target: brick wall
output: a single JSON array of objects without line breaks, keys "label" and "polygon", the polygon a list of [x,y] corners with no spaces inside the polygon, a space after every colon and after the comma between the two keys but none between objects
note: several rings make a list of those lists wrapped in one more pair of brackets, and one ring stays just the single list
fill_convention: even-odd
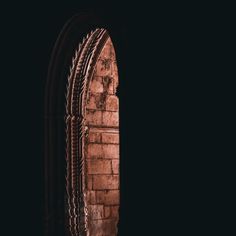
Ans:
[{"label": "brick wall", "polygon": [[118,75],[114,48],[109,37],[100,55],[95,67],[95,71],[91,82],[86,107],[86,119],[87,133],[85,143],[86,171],[87,198],[89,218],[88,219],[90,235],[93,236],[113,236],[117,235],[117,229],[119,205],[119,103],[118,98],[116,95],[116,89],[118,85]]}]

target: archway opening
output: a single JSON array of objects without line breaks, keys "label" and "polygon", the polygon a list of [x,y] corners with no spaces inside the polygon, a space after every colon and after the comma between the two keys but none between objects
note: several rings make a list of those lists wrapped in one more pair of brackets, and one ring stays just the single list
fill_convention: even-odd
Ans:
[{"label": "archway opening", "polygon": [[89,91],[86,107],[86,123],[87,133],[85,145],[87,176],[87,191],[88,211],[89,229],[92,235],[98,235],[100,231],[105,235],[116,235],[116,227],[118,220],[119,196],[119,103],[116,91],[118,84],[118,77],[116,61],[114,48],[110,36],[104,46],[96,64]]},{"label": "archway opening", "polygon": [[71,236],[86,235],[117,235],[117,225],[119,218],[119,101],[116,92],[118,84],[118,72],[114,47],[107,31],[103,29],[96,29],[86,36],[77,49],[73,58],[68,81],[66,111],[66,136],[67,143],[66,160],[67,164],[66,179],[67,180],[66,187],[67,191],[66,202],[66,215],[68,227],[68,232]]}]

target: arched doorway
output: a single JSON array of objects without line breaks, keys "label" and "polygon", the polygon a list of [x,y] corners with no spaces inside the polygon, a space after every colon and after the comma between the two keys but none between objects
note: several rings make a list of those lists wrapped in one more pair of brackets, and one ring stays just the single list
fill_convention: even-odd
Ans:
[{"label": "arched doorway", "polygon": [[116,235],[117,232],[116,227],[118,220],[119,194],[119,128],[118,99],[116,95],[116,89],[118,85],[118,75],[114,48],[108,33],[105,29],[96,29],[86,36],[75,53],[75,57],[72,60],[72,65],[68,79],[67,100],[66,110],[67,158],[66,184],[67,188],[67,215],[69,230],[72,236],[83,235]]},{"label": "arched doorway", "polygon": [[[114,46],[107,30],[103,28],[94,28],[93,24],[88,28],[84,29],[75,37],[75,23],[78,17],[71,20],[64,28],[64,34],[61,34],[55,47],[49,70],[49,77],[46,94],[46,135],[45,142],[46,150],[45,157],[46,200],[45,235],[66,235],[70,236],[89,235],[117,235],[117,227],[119,216],[119,103],[116,91],[118,84],[118,73]],[[66,96],[65,98],[58,97],[63,90]],[[53,97],[56,93],[57,98]],[[65,50],[68,45],[68,51]]]}]

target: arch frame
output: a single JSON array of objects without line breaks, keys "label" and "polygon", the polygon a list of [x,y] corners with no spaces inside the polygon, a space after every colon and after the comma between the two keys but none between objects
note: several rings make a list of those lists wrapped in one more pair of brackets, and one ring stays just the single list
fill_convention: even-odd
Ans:
[{"label": "arch frame", "polygon": [[86,199],[86,182],[85,178],[86,174],[85,164],[84,143],[86,132],[85,119],[86,121],[86,113],[85,108],[90,84],[94,71],[95,65],[102,49],[109,37],[107,30],[100,28],[98,28],[88,34],[79,45],[72,60],[72,64],[68,78],[68,82],[66,98],[66,114],[65,118],[66,124],[66,141],[67,145],[66,152],[66,160],[67,164],[66,173],[66,182],[68,215],[67,217],[69,226],[69,230],[72,236],[85,235],[89,235],[88,222],[88,213]]},{"label": "arch frame", "polygon": [[[67,200],[66,199],[66,180],[65,176],[67,172],[66,167],[67,166],[65,157],[67,152],[66,133],[66,105],[68,82],[67,78],[70,73],[71,60],[75,55],[79,42],[83,42],[83,37],[96,28],[100,28],[107,29],[112,40],[114,48],[118,47],[116,57],[119,62],[119,57],[124,57],[120,54],[122,51],[122,29],[116,23],[112,17],[105,17],[103,11],[95,12],[86,10],[75,15],[68,20],[61,31],[56,41],[51,55],[45,87],[45,96],[44,101],[45,105],[44,118],[44,207],[43,214],[44,236],[71,236],[67,222],[66,209]],[[124,63],[119,63],[120,65]]]}]

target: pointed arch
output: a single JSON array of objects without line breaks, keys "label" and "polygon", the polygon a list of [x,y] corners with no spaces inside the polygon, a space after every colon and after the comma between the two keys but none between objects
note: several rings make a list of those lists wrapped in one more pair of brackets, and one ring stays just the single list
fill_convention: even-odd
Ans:
[{"label": "pointed arch", "polygon": [[[99,18],[86,14],[80,14],[71,18],[64,27],[58,38],[54,48],[49,66],[45,97],[45,219],[45,236],[67,236],[92,235],[89,231],[89,214],[95,214],[87,203],[89,202],[86,189],[88,185],[88,180],[85,180],[88,168],[85,164],[86,156],[84,150],[87,152],[88,146],[86,137],[89,125],[86,120],[87,112],[87,103],[89,99],[90,89],[95,71],[96,64],[102,51],[110,36],[105,28],[107,25],[103,23]],[[110,227],[107,223],[107,219],[104,219],[105,224],[95,225],[94,230],[104,230],[111,227],[115,233],[116,220],[112,219],[113,225]],[[113,209],[113,213],[110,213],[112,218],[118,211],[117,206],[106,206],[106,208]],[[113,161],[110,160],[110,168],[112,169],[117,160]],[[101,97],[103,102],[105,102],[103,93]],[[104,188],[104,194],[108,192]],[[109,126],[104,128],[108,130]]]},{"label": "pointed arch", "polygon": [[66,156],[67,164],[67,171],[66,180],[68,203],[68,215],[70,231],[74,235],[85,235],[85,232],[88,231],[88,224],[87,219],[88,212],[86,200],[85,164],[84,146],[85,124],[86,102],[89,89],[89,86],[96,63],[101,50],[109,36],[107,31],[104,29],[96,29],[86,36],[81,43],[75,53],[70,70],[70,74],[68,78],[67,98],[66,105],[66,124],[67,146]]}]

